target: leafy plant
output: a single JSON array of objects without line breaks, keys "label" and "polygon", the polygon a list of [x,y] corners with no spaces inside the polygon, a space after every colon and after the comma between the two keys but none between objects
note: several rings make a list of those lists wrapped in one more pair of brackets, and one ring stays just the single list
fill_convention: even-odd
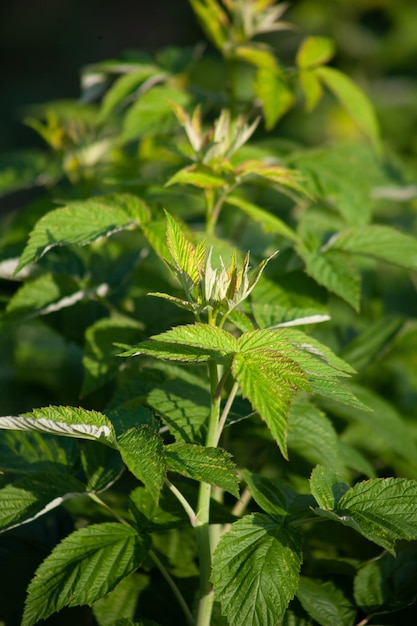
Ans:
[{"label": "leafy plant", "polygon": [[[26,554],[25,581],[31,579],[24,604],[8,599],[0,610],[4,623],[31,626],[79,606],[91,606],[89,618],[100,626],[186,623],[198,625],[378,624],[391,611],[403,625],[416,594],[411,582],[416,566],[417,449],[412,398],[416,397],[414,296],[413,275],[417,268],[417,239],[401,226],[402,207],[392,206],[374,190],[396,184],[379,135],[378,124],[368,97],[344,73],[327,65],[335,53],[331,39],[311,36],[300,42],[293,66],[284,67],[274,48],[256,37],[290,28],[282,19],[286,6],[271,0],[189,0],[214,50],[168,48],[150,57],[139,52],[83,70],[83,103],[56,103],[35,108],[28,122],[46,141],[50,152],[15,155],[0,177],[3,194],[34,184],[44,189],[41,197],[19,214],[6,218],[0,241],[3,312],[0,319],[3,351],[7,353],[3,385],[19,385],[21,395],[4,394],[8,415],[0,418],[0,497],[1,557],[5,564]],[[275,129],[287,113],[301,117],[300,100],[309,114],[332,94],[359,127],[357,143],[305,147],[280,136]]]}]

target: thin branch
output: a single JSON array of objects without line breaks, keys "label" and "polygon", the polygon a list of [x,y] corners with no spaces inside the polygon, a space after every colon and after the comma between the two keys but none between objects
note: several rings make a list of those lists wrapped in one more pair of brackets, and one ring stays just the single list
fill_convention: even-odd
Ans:
[{"label": "thin branch", "polygon": [[235,397],[238,390],[239,386],[237,382],[235,382],[230,393],[225,405],[221,416],[219,422],[215,442],[215,446],[217,446],[219,441],[225,424]]},{"label": "thin branch", "polygon": [[180,491],[167,479],[164,480],[166,484],[170,490],[182,505],[190,520],[191,526],[196,527],[200,523],[196,514],[194,510],[186,499]]},{"label": "thin branch", "polygon": [[149,555],[159,570],[174,594],[184,613],[188,624],[191,626],[195,626],[195,621],[191,612],[181,592],[173,579],[163,564],[157,556],[153,550],[150,550]]}]

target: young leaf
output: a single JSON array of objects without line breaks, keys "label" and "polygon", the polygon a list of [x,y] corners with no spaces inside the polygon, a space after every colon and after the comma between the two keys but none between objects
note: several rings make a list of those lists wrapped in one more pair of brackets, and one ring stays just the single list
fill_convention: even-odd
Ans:
[{"label": "young leaf", "polygon": [[310,68],[316,66],[325,64],[334,56],[335,50],[334,42],[330,39],[325,37],[307,37],[302,43],[297,53],[296,58],[297,65],[302,69]]},{"label": "young leaf", "polygon": [[265,121],[265,127],[267,131],[273,129],[281,117],[293,106],[294,100],[294,96],[291,90],[283,80],[277,74],[276,69],[272,70],[268,68],[259,68],[256,74],[255,85],[255,93],[261,103]]},{"label": "young leaf", "polygon": [[233,354],[237,349],[237,344],[233,335],[217,327],[208,324],[196,323],[197,324],[179,326],[169,331],[156,335],[121,354],[120,356],[135,356],[143,354],[151,355],[157,358],[190,362],[203,362],[212,359],[221,359]]},{"label": "young leaf", "polygon": [[315,71],[316,76],[332,91],[342,105],[356,122],[361,129],[370,139],[377,153],[381,153],[380,132],[378,122],[373,108],[370,102],[366,96],[349,77],[337,69],[329,67],[318,67]]},{"label": "young leaf", "polygon": [[175,184],[182,184],[189,185],[204,189],[213,189],[226,186],[227,184],[227,180],[210,167],[202,164],[196,164],[181,169],[177,172],[167,181],[166,186],[169,186]]},{"label": "young leaf", "polygon": [[168,249],[179,275],[179,278],[186,292],[198,283],[202,275],[205,257],[205,245],[195,247],[186,237],[178,222],[166,211],[167,227],[166,236]]},{"label": "young leaf", "polygon": [[142,221],[147,219],[147,210],[142,201],[135,197],[127,194],[95,198],[80,202],[74,202],[67,206],[51,211],[39,220],[30,235],[29,241],[22,254],[16,272],[36,261],[52,248],[56,246],[73,245],[85,245],[103,237],[107,237],[118,231],[138,227]]},{"label": "young leaf", "polygon": [[322,86],[320,82],[313,71],[309,70],[300,70],[299,77],[300,85],[304,93],[305,98],[306,102],[305,108],[307,112],[311,112],[317,105],[321,99],[323,92]]},{"label": "young leaf", "polygon": [[230,493],[236,497],[239,497],[238,477],[235,466],[231,460],[231,455],[222,449],[184,443],[176,443],[165,446],[165,451],[168,470],[176,472],[182,475],[195,480],[205,482],[219,487]]},{"label": "young leaf", "polygon": [[232,525],[232,529],[221,538],[214,555],[212,579],[215,591],[215,596],[221,604],[222,612],[227,618],[230,626],[240,626],[245,623],[254,626],[262,626],[279,623],[296,591],[302,558],[301,547],[301,536],[297,530],[281,524],[267,515],[257,513],[247,516]]},{"label": "young leaf", "polygon": [[136,569],[145,558],[150,546],[149,537],[139,536],[133,528],[118,523],[104,523],[86,527],[72,533],[59,544],[38,568],[29,588],[21,626],[33,626],[40,620],[45,619],[66,606],[90,605],[114,589],[118,583]]},{"label": "young leaf", "polygon": [[166,463],[162,441],[157,432],[147,425],[142,425],[137,427],[129,429],[117,439],[118,446],[123,460],[131,472],[145,484],[155,501],[157,501],[165,479],[166,471]]},{"label": "young leaf", "polygon": [[86,486],[68,473],[56,471],[50,472],[33,473],[29,477],[21,479],[0,489],[0,533],[20,526],[34,520],[50,511],[69,498],[84,495],[86,491]]},{"label": "young leaf", "polygon": [[367,256],[411,270],[417,270],[417,239],[399,232],[390,227],[378,225],[367,225],[359,228],[352,228],[337,234],[326,244],[326,249],[333,250],[340,250],[358,255]]},{"label": "young leaf", "polygon": [[297,363],[286,356],[284,352],[267,349],[255,349],[239,353],[235,356],[232,366],[233,374],[242,389],[243,396],[249,400],[253,407],[267,424],[284,457],[287,457],[286,437],[288,412],[295,393],[298,389],[308,390],[309,386],[303,371]]},{"label": "young leaf", "polygon": [[0,429],[32,431],[37,431],[65,436],[96,440],[100,441],[114,447],[115,445],[115,433],[111,422],[101,413],[73,407],[53,406],[37,409],[17,417],[12,416],[0,417]]},{"label": "young leaf", "polygon": [[301,576],[299,582],[297,593],[297,597],[306,611],[316,622],[322,626],[352,626],[355,622],[356,610],[342,591],[331,581],[324,582],[314,579]]}]

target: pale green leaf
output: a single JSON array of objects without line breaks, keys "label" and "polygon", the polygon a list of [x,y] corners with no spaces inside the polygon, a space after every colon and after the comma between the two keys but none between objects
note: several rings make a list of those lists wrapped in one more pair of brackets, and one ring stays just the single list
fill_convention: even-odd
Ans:
[{"label": "pale green leaf", "polygon": [[215,46],[221,50],[228,38],[228,32],[225,27],[228,23],[228,17],[220,4],[217,0],[190,0],[191,6],[203,30],[208,38]]},{"label": "pale green leaf", "polygon": [[215,326],[199,323],[179,326],[169,331],[156,335],[121,354],[121,356],[135,356],[143,354],[148,354],[163,359],[193,362],[203,362],[212,359],[223,359],[237,351],[237,344],[233,335]]},{"label": "pale green leaf", "polygon": [[288,86],[277,73],[276,70],[272,70],[268,68],[259,68],[256,74],[255,85],[255,93],[261,104],[265,121],[265,127],[267,131],[273,129],[279,120],[294,104],[294,96],[291,90]]},{"label": "pale green leaf", "polygon": [[123,141],[130,141],[144,136],[169,133],[179,125],[170,105],[171,101],[181,106],[186,106],[189,102],[189,95],[184,91],[174,87],[162,86],[155,86],[139,97],[126,114],[123,125],[122,136]]},{"label": "pale green leaf", "polygon": [[50,406],[50,407],[35,409],[32,412],[23,414],[18,417],[10,416],[0,417],[0,429],[31,431],[37,431],[41,432],[101,441],[111,446],[115,446],[115,433],[112,425],[105,415],[95,411],[87,410],[80,408],[60,406]]},{"label": "pale green leaf", "polygon": [[104,523],[86,527],[76,531],[60,542],[38,568],[29,587],[21,626],[33,626],[40,620],[45,619],[66,606],[90,605],[114,589],[120,581],[134,571],[145,558],[150,546],[149,538],[138,536],[134,529],[118,523]]},{"label": "pale green leaf", "polygon": [[299,73],[299,78],[300,84],[305,96],[306,102],[305,108],[307,112],[311,112],[317,105],[321,99],[323,92],[322,86],[320,82],[313,71],[309,70],[301,70]]},{"label": "pale green leaf", "polygon": [[184,443],[176,443],[165,446],[165,451],[168,470],[176,472],[182,475],[195,480],[217,486],[239,498],[239,483],[235,465],[231,459],[231,455],[222,449]]},{"label": "pale green leaf", "polygon": [[378,559],[370,561],[360,568],[354,580],[354,595],[356,603],[368,614],[375,614],[396,611],[406,607],[415,602],[417,598],[417,591],[415,583],[417,576],[417,546],[411,544],[398,551],[396,557],[386,553]]},{"label": "pale green leaf", "polygon": [[297,235],[285,222],[271,213],[246,200],[245,199],[235,195],[229,195],[226,200],[226,204],[231,205],[239,209],[254,220],[260,224],[265,232],[271,232],[295,241],[297,240]]},{"label": "pale green leaf", "polygon": [[281,334],[283,338],[292,343],[300,349],[314,355],[325,362],[330,366],[336,370],[335,375],[340,376],[351,375],[355,373],[355,371],[348,363],[337,356],[330,348],[313,337],[297,329],[282,329]]},{"label": "pale green leaf", "polygon": [[334,43],[331,39],[324,37],[311,36],[304,39],[296,55],[296,62],[299,67],[303,69],[325,64],[334,56],[335,51],[335,47]]},{"label": "pale green leaf", "polygon": [[329,251],[325,253],[320,251],[310,252],[300,248],[299,252],[306,265],[306,272],[321,285],[325,287],[330,291],[334,293],[347,302],[358,312],[360,303],[360,275],[358,270],[350,261],[347,255],[340,251]]},{"label": "pale green leaf", "polygon": [[378,122],[373,108],[371,103],[363,91],[346,75],[339,70],[329,67],[319,67],[314,71],[318,77],[326,86],[332,92],[365,134],[370,138],[377,153],[381,152],[380,133]]},{"label": "pale green leaf", "polygon": [[50,472],[33,473],[29,477],[21,479],[0,489],[0,533],[30,522],[45,514],[58,506],[68,498],[84,495],[86,491],[85,485],[68,473],[56,471]]},{"label": "pale green leaf", "polygon": [[167,182],[166,186],[177,184],[189,185],[204,189],[213,189],[226,186],[227,184],[227,179],[221,176],[214,170],[208,166],[200,164],[196,164],[184,168],[175,173]]},{"label": "pale green leaf", "polygon": [[258,176],[280,186],[297,192],[303,195],[309,196],[311,199],[311,196],[307,189],[301,184],[301,178],[299,172],[286,168],[281,165],[270,164],[260,160],[249,160],[240,164],[236,170],[242,178],[254,176]]},{"label": "pale green leaf", "polygon": [[183,230],[178,222],[166,211],[167,226],[166,235],[168,249],[176,267],[181,273],[179,277],[186,290],[194,285],[199,281],[202,271],[203,259],[201,255],[200,249],[195,247],[186,237]]},{"label": "pale green leaf", "polygon": [[351,626],[355,623],[356,611],[349,600],[341,590],[331,581],[323,582],[316,579],[301,576],[299,582],[297,593],[297,597],[300,601],[302,606],[315,621],[322,626]]},{"label": "pale green leaf", "polygon": [[293,397],[298,389],[308,390],[308,383],[302,370],[296,362],[286,356],[285,352],[268,349],[254,349],[238,353],[233,360],[232,368],[233,374],[240,386],[244,397],[248,399],[253,407],[267,424],[283,455],[287,456],[286,436],[287,426],[287,418]]},{"label": "pale green leaf", "polygon": [[326,248],[330,250],[341,250],[349,253],[363,256],[367,256],[411,270],[417,270],[417,239],[399,232],[387,226],[377,225],[368,225],[358,228],[351,228],[336,235],[326,244]]},{"label": "pale green leaf", "polygon": [[274,54],[265,47],[262,47],[258,44],[248,44],[246,45],[236,45],[232,50],[234,55],[239,59],[265,70],[272,72],[276,72],[278,68]]},{"label": "pale green leaf", "polygon": [[[144,81],[153,76],[157,75],[160,71],[157,65],[145,64],[141,66],[137,66],[135,70],[123,75],[117,79],[106,93],[102,102],[98,118],[101,123],[109,117],[109,116],[119,105],[123,105],[128,97],[132,95]],[[161,72],[159,75],[162,78]]]},{"label": "pale green leaf", "polygon": [[74,202],[65,207],[51,211],[39,220],[30,235],[29,241],[22,254],[16,272],[20,271],[23,267],[36,261],[52,248],[56,246],[71,245],[85,245],[103,237],[107,237],[118,231],[138,227],[147,215],[147,210],[143,203],[137,197],[124,194],[99,197],[83,201]]},{"label": "pale green leaf", "polygon": [[162,440],[158,433],[150,427],[146,425],[142,425],[128,430],[117,439],[118,446],[123,460],[131,472],[144,483],[155,501],[157,501],[165,479],[166,471],[166,463]]},{"label": "pale green leaf", "polygon": [[232,529],[221,538],[214,555],[212,579],[214,586],[216,599],[220,602],[223,614],[227,617],[230,626],[240,626],[245,623],[254,626],[274,626],[282,619],[289,603],[296,591],[302,558],[301,547],[301,536],[297,530],[283,525],[267,515],[256,513],[240,520],[232,525]]}]

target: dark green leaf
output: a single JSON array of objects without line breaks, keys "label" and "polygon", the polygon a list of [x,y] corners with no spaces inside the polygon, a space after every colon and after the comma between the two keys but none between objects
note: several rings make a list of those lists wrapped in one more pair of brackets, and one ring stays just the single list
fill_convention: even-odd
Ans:
[{"label": "dark green leaf", "polygon": [[160,437],[157,432],[147,425],[143,425],[128,430],[117,439],[118,446],[123,459],[129,469],[135,476],[141,480],[148,489],[155,501],[158,501],[160,491],[163,485],[166,473],[166,464],[162,442]]},{"label": "dark green leaf", "polygon": [[237,521],[228,533],[223,536],[218,545],[214,555],[212,579],[216,597],[221,605],[223,614],[228,618],[230,626],[240,626],[245,623],[254,626],[272,626],[282,619],[289,602],[296,592],[302,557],[301,552],[301,538],[298,531],[278,523],[267,515],[256,513]]},{"label": "dark green leaf", "polygon": [[165,447],[165,451],[167,462],[167,468],[182,475],[195,480],[205,482],[219,487],[230,493],[236,497],[239,497],[239,483],[236,468],[231,459],[231,455],[222,449],[184,443],[175,443]]},{"label": "dark green leaf", "polygon": [[312,616],[315,621],[322,626],[352,626],[355,622],[356,611],[349,600],[344,594],[334,583],[329,581],[325,582],[301,576],[299,581],[299,585],[297,593],[297,597],[308,614]]},{"label": "dark green leaf", "polygon": [[132,528],[118,523],[104,523],[80,529],[65,538],[52,552],[39,567],[28,589],[28,594],[21,626],[34,626],[38,621],[46,618],[66,606],[90,605],[114,589],[120,581],[134,571],[145,558],[150,546],[149,538],[139,536]]}]

